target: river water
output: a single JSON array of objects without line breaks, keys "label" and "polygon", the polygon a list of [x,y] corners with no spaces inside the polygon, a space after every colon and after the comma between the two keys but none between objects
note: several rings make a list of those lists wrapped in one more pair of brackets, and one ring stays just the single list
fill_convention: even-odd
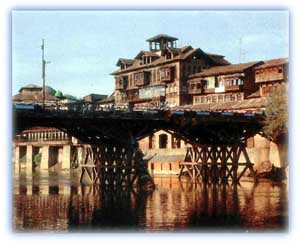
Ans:
[{"label": "river water", "polygon": [[135,189],[131,191],[116,190],[112,192],[104,191],[90,185],[83,186],[78,183],[78,173],[62,173],[50,172],[48,173],[36,173],[32,175],[18,174],[14,175],[13,204],[13,229],[17,232],[141,232],[208,232],[212,231],[225,232],[284,232],[288,230],[288,188],[285,182],[276,183],[265,180],[255,184],[252,179],[242,179],[241,185],[220,185],[192,184],[188,178],[183,178],[179,181],[176,176],[154,176],[156,188],[153,192],[139,192]]}]

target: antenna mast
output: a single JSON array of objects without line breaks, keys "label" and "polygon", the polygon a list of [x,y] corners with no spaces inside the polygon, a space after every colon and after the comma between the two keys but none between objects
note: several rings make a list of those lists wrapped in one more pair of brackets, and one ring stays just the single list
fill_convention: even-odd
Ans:
[{"label": "antenna mast", "polygon": [[43,88],[43,109],[45,109],[45,80],[46,64],[49,63],[51,63],[46,61],[45,62],[44,53],[45,46],[44,43],[44,39],[42,39],[42,47],[41,45],[42,53],[42,72]]},{"label": "antenna mast", "polygon": [[42,39],[42,47],[41,45],[42,53],[42,72],[43,88],[43,109],[45,109],[45,71],[46,61],[44,59],[44,39]]}]

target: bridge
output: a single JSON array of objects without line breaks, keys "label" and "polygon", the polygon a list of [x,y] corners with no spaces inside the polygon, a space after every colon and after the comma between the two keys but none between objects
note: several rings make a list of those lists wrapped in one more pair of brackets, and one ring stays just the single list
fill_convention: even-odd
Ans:
[{"label": "bridge", "polygon": [[[99,182],[104,185],[132,185],[135,180],[142,181],[147,173],[142,154],[138,148],[137,140],[147,136],[156,131],[163,129],[190,143],[193,148],[188,148],[185,161],[181,166],[181,174],[185,169],[193,180],[200,179],[207,181],[227,181],[231,178],[233,182],[238,182],[248,168],[253,173],[253,166],[247,154],[245,142],[250,137],[260,132],[263,126],[264,118],[263,114],[247,113],[217,112],[200,111],[202,112],[190,111],[152,110],[126,112],[122,111],[100,111],[96,112],[78,111],[24,111],[14,110],[14,134],[18,134],[22,130],[37,126],[54,127],[63,131],[89,145],[86,150],[84,162],[82,166],[81,180],[86,174],[93,183]],[[239,165],[244,167],[240,175],[237,174]],[[242,154],[245,162],[239,161]]]}]

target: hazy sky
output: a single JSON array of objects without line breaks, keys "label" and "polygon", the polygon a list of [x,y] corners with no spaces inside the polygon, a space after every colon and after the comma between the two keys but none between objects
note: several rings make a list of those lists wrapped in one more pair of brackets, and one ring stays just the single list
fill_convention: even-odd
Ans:
[{"label": "hazy sky", "polygon": [[41,72],[41,44],[43,37],[45,41],[45,59],[52,62],[46,68],[46,83],[54,88],[79,97],[92,93],[111,94],[114,88],[114,80],[110,73],[117,69],[115,65],[119,57],[126,58],[134,58],[140,50],[148,50],[148,44],[145,40],[155,35],[163,33],[179,38],[177,46],[191,45],[200,48],[204,51],[224,55],[229,62],[236,63],[240,60],[240,38],[242,38],[243,62],[269,59],[288,56],[289,32],[288,21],[289,17],[287,11],[176,11],[139,11],[133,12],[125,11],[12,11],[12,66],[13,78],[12,91],[15,95],[21,87],[28,84],[42,85]]}]

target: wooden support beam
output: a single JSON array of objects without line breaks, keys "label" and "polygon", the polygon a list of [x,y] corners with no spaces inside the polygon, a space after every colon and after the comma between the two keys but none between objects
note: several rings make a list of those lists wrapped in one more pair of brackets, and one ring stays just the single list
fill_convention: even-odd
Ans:
[{"label": "wooden support beam", "polygon": [[[250,160],[246,150],[245,143],[237,141],[237,143],[228,145],[215,145],[217,144],[209,145],[203,144],[205,145],[198,144],[188,148],[186,153],[185,160],[180,165],[180,169],[179,178],[181,178],[185,170],[193,181],[200,179],[204,182],[218,183],[220,179],[222,183],[227,183],[230,178],[233,183],[238,183],[241,178],[248,169],[254,174],[253,165]],[[239,166],[245,166],[240,174],[238,176],[238,170]],[[241,155],[243,155],[247,162],[240,162]]]}]

